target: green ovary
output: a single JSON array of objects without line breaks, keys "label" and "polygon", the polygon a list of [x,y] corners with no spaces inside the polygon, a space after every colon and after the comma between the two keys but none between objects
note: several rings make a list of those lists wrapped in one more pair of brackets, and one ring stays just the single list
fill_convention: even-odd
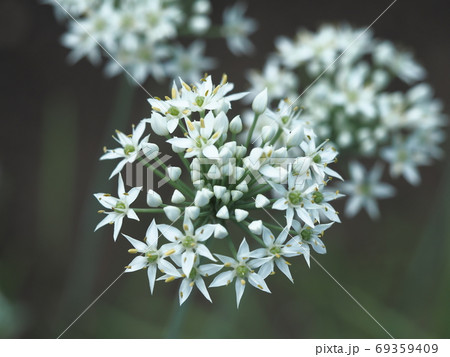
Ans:
[{"label": "green ovary", "polygon": [[119,213],[123,213],[123,210],[127,209],[126,208],[126,207],[125,203],[119,201],[113,209],[115,211]]},{"label": "green ovary", "polygon": [[314,202],[318,204],[321,203],[324,199],[324,197],[322,193],[318,191],[316,192],[312,195],[312,197]]},{"label": "green ovary", "polygon": [[318,154],[316,154],[313,158],[313,162],[317,164],[321,162],[321,156]]},{"label": "green ovary", "polygon": [[150,263],[155,263],[158,259],[158,254],[155,252],[150,252],[146,254],[146,256],[149,264]]},{"label": "green ovary", "polygon": [[200,107],[204,104],[205,98],[206,97],[201,96],[197,96],[195,100],[195,103]]},{"label": "green ovary", "polygon": [[301,192],[297,191],[293,191],[288,194],[288,198],[289,202],[293,205],[297,205],[301,203],[303,200],[303,198],[301,196]]},{"label": "green ovary", "polygon": [[178,116],[180,113],[179,109],[175,108],[177,107],[172,106],[168,109],[168,113],[173,116]]},{"label": "green ovary", "polygon": [[195,239],[194,238],[190,236],[186,236],[183,240],[182,245],[186,248],[191,248],[195,247],[196,243]]},{"label": "green ovary", "polygon": [[135,151],[135,147],[132,145],[126,145],[124,148],[124,152],[127,156],[128,155],[133,152]]},{"label": "green ovary", "polygon": [[250,271],[248,267],[244,266],[238,266],[236,269],[236,273],[238,277],[243,278],[245,278],[249,272]]},{"label": "green ovary", "polygon": [[302,230],[300,234],[303,240],[305,241],[309,241],[311,238],[313,234],[313,232],[312,230],[307,228],[307,229]]},{"label": "green ovary", "polygon": [[273,247],[269,250],[271,254],[276,255],[278,254],[278,256],[281,252],[281,248],[276,246]]}]

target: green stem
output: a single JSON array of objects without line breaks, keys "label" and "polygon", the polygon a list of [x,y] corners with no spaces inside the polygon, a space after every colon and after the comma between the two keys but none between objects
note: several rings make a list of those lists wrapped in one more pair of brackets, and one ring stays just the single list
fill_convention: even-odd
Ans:
[{"label": "green stem", "polygon": [[254,119],[246,139],[245,146],[246,147],[248,148],[254,131],[259,117],[259,116],[260,115],[255,113]]},{"label": "green stem", "polygon": [[272,188],[271,186],[267,184],[268,185],[261,185],[259,186],[255,189],[244,194],[245,199],[246,198],[249,197],[253,197],[257,195],[257,194],[261,194],[271,190]]},{"label": "green stem", "polygon": [[275,143],[281,135],[282,133],[282,128],[279,128],[276,134],[272,139],[269,144],[270,145],[274,145]]},{"label": "green stem", "polygon": [[138,213],[164,213],[164,210],[159,208],[133,208],[134,211]]}]

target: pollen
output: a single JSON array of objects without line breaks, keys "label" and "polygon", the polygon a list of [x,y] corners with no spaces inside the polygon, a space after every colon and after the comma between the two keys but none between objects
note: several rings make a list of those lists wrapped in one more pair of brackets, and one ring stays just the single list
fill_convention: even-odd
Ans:
[{"label": "pollen", "polygon": [[129,248],[128,253],[132,254],[136,254],[137,253],[137,249],[130,249]]},{"label": "pollen", "polygon": [[175,253],[175,249],[172,249],[168,251],[163,255],[168,256],[172,254]]},{"label": "pollen", "polygon": [[241,279],[240,283],[241,281],[241,285],[245,285],[246,283],[247,282],[243,279]]},{"label": "pollen", "polygon": [[262,290],[264,289],[262,286],[258,284],[258,285],[256,286]]},{"label": "pollen", "polygon": [[173,276],[169,277],[164,281],[167,283],[171,282],[175,280],[175,277]]},{"label": "pollen", "polygon": [[190,120],[186,120],[189,130],[193,131],[195,128],[191,121]]},{"label": "pollen", "polygon": [[191,287],[192,287],[196,284],[193,282],[192,282],[188,285]]}]

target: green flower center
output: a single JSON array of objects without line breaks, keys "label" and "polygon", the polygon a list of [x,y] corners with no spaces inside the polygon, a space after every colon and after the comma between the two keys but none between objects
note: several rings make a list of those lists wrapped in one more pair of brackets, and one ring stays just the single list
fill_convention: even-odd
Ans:
[{"label": "green flower center", "polygon": [[200,107],[204,104],[205,98],[206,97],[201,96],[197,96],[195,100],[195,103]]},{"label": "green flower center", "polygon": [[303,230],[300,233],[301,236],[304,241],[309,241],[311,238],[313,234],[313,231],[311,229],[307,228]]},{"label": "green flower center", "polygon": [[278,255],[281,253],[281,248],[277,246],[272,247],[270,250],[269,250],[271,254],[275,255],[279,254]]},{"label": "green flower center", "polygon": [[324,196],[323,195],[320,191],[317,191],[313,193],[312,197],[314,202],[318,204],[319,203],[320,203],[324,200]]},{"label": "green flower center", "polygon": [[321,156],[318,154],[316,154],[313,158],[314,163],[318,164],[319,163],[321,162]]},{"label": "green flower center", "polygon": [[146,253],[146,258],[147,256],[148,263],[155,263],[158,259],[159,256],[157,252],[153,251]]},{"label": "green flower center", "polygon": [[132,145],[126,145],[124,148],[124,152],[127,156],[128,155],[133,152],[135,151],[135,147]]},{"label": "green flower center", "polygon": [[283,124],[287,124],[290,119],[290,117],[288,116],[283,116],[281,119],[281,120]]},{"label": "green flower center", "polygon": [[300,204],[303,200],[303,199],[301,196],[301,192],[299,191],[293,191],[288,194],[288,199],[291,204],[296,205]]},{"label": "green flower center", "polygon": [[186,236],[183,240],[182,245],[186,248],[191,248],[195,247],[196,243],[195,239],[194,238],[190,236]]},{"label": "green flower center", "polygon": [[249,269],[247,266],[238,266],[236,269],[236,273],[238,277],[243,278],[245,278],[248,274],[250,270]]},{"label": "green flower center", "polygon": [[365,196],[371,196],[371,185],[366,183],[364,184],[362,184],[358,187],[361,194]]},{"label": "green flower center", "polygon": [[113,210],[119,213],[122,213],[125,208],[126,210],[126,207],[125,203],[119,201],[116,205]]},{"label": "green flower center", "polygon": [[172,106],[168,109],[168,113],[173,116],[178,116],[180,112],[179,109],[173,106]]}]

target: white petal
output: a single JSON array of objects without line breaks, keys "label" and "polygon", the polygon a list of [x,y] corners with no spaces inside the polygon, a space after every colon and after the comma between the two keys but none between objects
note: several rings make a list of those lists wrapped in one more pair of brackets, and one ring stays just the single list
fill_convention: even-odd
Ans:
[{"label": "white petal", "polygon": [[137,240],[124,234],[122,234],[132,245],[138,252],[145,252],[147,248],[147,244],[146,244],[143,242]]},{"label": "white petal", "polygon": [[209,294],[204,281],[201,277],[197,277],[195,281],[195,284],[197,287],[205,297],[205,298],[211,302],[213,302],[212,301]]},{"label": "white petal", "polygon": [[270,291],[262,277],[255,273],[251,273],[248,277],[248,281],[255,287],[263,291],[270,293]]},{"label": "white petal", "polygon": [[174,227],[169,225],[164,224],[160,224],[156,226],[165,238],[172,242],[176,242],[178,240],[176,239],[181,239],[184,235],[181,231]]},{"label": "white petal", "polygon": [[[236,279],[235,285],[236,295],[237,307],[239,307],[240,301],[243,295],[245,288],[246,283],[242,284],[241,279]],[[243,280],[244,282],[246,281],[244,280]]]},{"label": "white petal", "polygon": [[212,255],[208,248],[204,245],[199,243],[196,249],[196,253],[202,256],[206,257],[211,260],[213,261],[217,261]]},{"label": "white petal", "polygon": [[278,259],[276,259],[275,262],[278,268],[283,272],[286,277],[293,282],[293,279],[290,272],[288,265],[284,259],[280,258]]},{"label": "white petal", "polygon": [[179,301],[180,305],[182,305],[190,295],[191,292],[193,287],[190,285],[191,281],[190,279],[183,279],[179,289]]},{"label": "white petal", "polygon": [[232,271],[226,271],[216,276],[215,278],[209,286],[210,287],[217,287],[227,285],[232,282],[232,281],[234,278],[234,272]]},{"label": "white petal", "polygon": [[151,294],[153,294],[155,281],[156,277],[157,269],[155,264],[152,264],[148,266],[147,272],[149,283]]},{"label": "white petal", "polygon": [[129,268],[126,269],[125,272],[131,272],[142,269],[143,268],[146,266],[147,266],[148,261],[146,257],[142,256],[136,256],[129,264]]},{"label": "white petal", "polygon": [[196,255],[192,250],[187,250],[189,251],[185,251],[182,255],[182,267],[183,273],[188,277],[192,269]]}]

